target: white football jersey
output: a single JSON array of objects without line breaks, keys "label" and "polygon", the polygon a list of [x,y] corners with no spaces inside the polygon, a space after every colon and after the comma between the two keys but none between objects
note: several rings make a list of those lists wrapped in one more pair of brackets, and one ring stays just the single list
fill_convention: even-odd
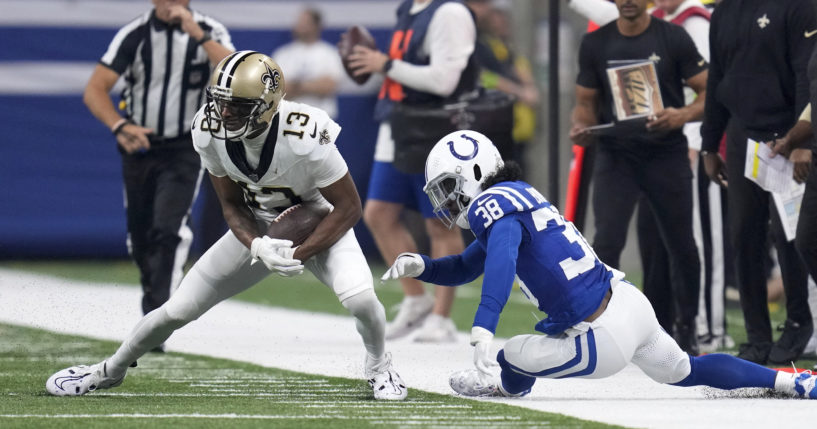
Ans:
[{"label": "white football jersey", "polygon": [[315,201],[331,206],[318,190],[340,180],[349,169],[334,143],[341,129],[323,110],[305,104],[281,100],[279,109],[269,129],[260,136],[251,140],[220,140],[212,137],[205,112],[210,103],[204,105],[197,113],[192,124],[192,134],[195,150],[199,153],[203,166],[213,175],[219,177],[228,176],[244,190],[245,201],[257,217],[269,221],[285,209],[302,201]]}]

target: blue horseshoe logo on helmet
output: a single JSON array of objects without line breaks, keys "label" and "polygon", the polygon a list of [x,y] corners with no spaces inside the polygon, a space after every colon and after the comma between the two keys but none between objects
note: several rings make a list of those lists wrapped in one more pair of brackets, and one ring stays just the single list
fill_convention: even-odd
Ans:
[{"label": "blue horseshoe logo on helmet", "polygon": [[451,152],[456,158],[464,161],[469,160],[475,158],[478,152],[478,148],[479,148],[477,140],[468,136],[466,134],[462,134],[459,136],[473,143],[474,147],[473,152],[467,155],[462,155],[457,152],[454,148],[454,141],[448,141],[447,143]]}]

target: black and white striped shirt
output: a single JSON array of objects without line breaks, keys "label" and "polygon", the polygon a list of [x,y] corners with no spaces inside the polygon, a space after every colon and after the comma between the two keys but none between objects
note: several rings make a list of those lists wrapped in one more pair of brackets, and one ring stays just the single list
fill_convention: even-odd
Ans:
[{"label": "black and white striped shirt", "polygon": [[[156,137],[171,139],[189,132],[191,122],[204,98],[204,92],[210,76],[211,66],[206,51],[177,25],[171,26],[157,19],[152,9],[121,28],[111,42],[100,63],[123,76],[126,85],[121,96],[126,106],[126,116],[138,125],[153,129]],[[220,22],[192,10],[193,18],[205,31],[210,31],[212,39],[229,49],[234,50],[228,31]]]}]

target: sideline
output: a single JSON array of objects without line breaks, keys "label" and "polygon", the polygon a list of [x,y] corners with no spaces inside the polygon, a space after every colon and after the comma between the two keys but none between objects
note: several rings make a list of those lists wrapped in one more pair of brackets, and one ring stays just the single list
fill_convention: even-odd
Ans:
[{"label": "sideline", "polygon": [[[812,421],[814,414],[813,403],[803,400],[772,399],[737,397],[718,390],[701,388],[683,388],[656,384],[631,364],[619,374],[603,380],[538,380],[530,396],[520,399],[490,399],[498,402],[590,420],[627,426],[659,428],[717,427],[728,428],[775,427],[783,421],[794,423]],[[271,307],[233,300],[229,300],[216,306],[198,320],[176,332],[167,342],[167,350],[229,359],[313,374],[362,379],[364,350],[351,318]],[[140,317],[140,290],[131,286],[111,284],[93,284],[0,268],[0,322],[26,326],[62,333],[108,340],[121,341]],[[389,342],[386,349],[392,353],[395,367],[410,388],[452,395],[447,383],[449,373],[471,366],[472,353],[467,334],[461,332],[456,343],[441,345],[414,344],[408,341]]]}]

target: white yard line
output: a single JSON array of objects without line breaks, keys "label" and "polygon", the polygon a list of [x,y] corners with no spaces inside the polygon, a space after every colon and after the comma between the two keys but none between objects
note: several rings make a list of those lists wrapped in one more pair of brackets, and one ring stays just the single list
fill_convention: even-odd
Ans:
[{"label": "white yard line", "polygon": [[175,419],[179,418],[194,419],[236,419],[259,420],[280,420],[284,419],[288,420],[303,419],[347,419],[347,417],[334,414],[328,415],[319,414],[317,415],[301,415],[297,416],[289,415],[252,415],[230,414],[171,414],[116,413],[112,414],[0,414],[0,418],[18,418],[22,419],[33,418],[61,419],[112,418],[155,419]]},{"label": "white yard line", "polygon": [[[774,427],[782,422],[791,423],[813,421],[815,402],[794,400],[728,397],[725,393],[701,388],[682,388],[657,384],[631,365],[616,376],[601,380],[538,380],[530,396],[520,399],[503,399],[498,401],[518,406],[569,415],[584,419],[635,427],[668,428],[710,427],[725,428]],[[352,318],[276,308],[236,301],[228,301],[218,305],[199,319],[174,334],[167,343],[168,350],[223,358],[314,374],[362,379],[363,347]],[[110,340],[122,340],[140,317],[140,290],[134,287],[110,284],[91,284],[35,274],[0,269],[0,321],[63,333]],[[455,344],[429,345],[398,341],[388,343],[397,370],[411,388],[452,395],[447,383],[448,375],[453,371],[471,366],[472,352],[466,334],[461,334]]]}]

